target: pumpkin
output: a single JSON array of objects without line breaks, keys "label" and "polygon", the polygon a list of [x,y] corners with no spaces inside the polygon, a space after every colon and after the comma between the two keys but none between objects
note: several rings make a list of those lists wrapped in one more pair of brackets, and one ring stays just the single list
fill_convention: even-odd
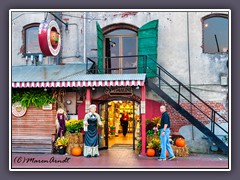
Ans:
[{"label": "pumpkin", "polygon": [[186,143],[185,139],[181,138],[177,138],[175,142],[176,146],[180,147],[184,147],[186,144]]},{"label": "pumpkin", "polygon": [[51,31],[50,34],[50,40],[52,45],[55,46],[58,44],[59,36],[59,34],[55,31]]},{"label": "pumpkin", "polygon": [[155,150],[150,148],[148,149],[147,150],[147,156],[152,157],[155,155]]},{"label": "pumpkin", "polygon": [[82,153],[82,149],[79,147],[75,147],[71,150],[71,154],[74,156],[80,156]]}]

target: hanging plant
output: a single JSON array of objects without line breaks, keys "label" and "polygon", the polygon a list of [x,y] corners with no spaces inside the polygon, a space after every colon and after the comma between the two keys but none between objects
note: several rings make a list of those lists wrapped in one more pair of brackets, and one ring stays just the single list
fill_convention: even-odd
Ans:
[{"label": "hanging plant", "polygon": [[13,92],[12,97],[12,103],[19,102],[22,106],[27,108],[31,105],[32,105],[37,108],[42,108],[42,106],[53,103],[55,102],[55,98],[53,98],[51,94],[42,90],[28,90],[26,91],[19,91]]}]

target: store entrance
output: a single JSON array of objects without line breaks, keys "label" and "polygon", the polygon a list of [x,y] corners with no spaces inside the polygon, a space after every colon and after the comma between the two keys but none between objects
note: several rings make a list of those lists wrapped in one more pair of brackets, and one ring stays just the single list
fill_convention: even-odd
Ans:
[{"label": "store entrance", "polygon": [[109,101],[101,102],[99,104],[99,113],[101,117],[102,121],[104,125],[104,130],[102,130],[102,133],[100,137],[101,137],[99,145],[100,145],[99,149],[131,149],[135,150],[136,140],[135,136],[136,137],[138,137],[138,134],[140,130],[140,124],[139,126],[140,121],[139,116],[140,118],[140,106],[138,102],[130,100],[113,100]]}]

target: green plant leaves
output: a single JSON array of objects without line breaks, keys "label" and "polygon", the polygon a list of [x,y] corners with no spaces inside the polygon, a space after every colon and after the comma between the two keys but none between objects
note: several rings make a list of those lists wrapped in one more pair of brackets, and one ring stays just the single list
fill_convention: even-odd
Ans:
[{"label": "green plant leaves", "polygon": [[28,90],[22,91],[24,90],[18,91],[13,91],[12,96],[12,101],[13,103],[18,102],[20,102],[22,106],[27,108],[31,105],[32,105],[37,108],[42,108],[43,105],[46,105],[51,103],[55,103],[56,100],[53,97],[52,99],[52,94],[42,90],[43,89],[36,89],[34,90]]}]

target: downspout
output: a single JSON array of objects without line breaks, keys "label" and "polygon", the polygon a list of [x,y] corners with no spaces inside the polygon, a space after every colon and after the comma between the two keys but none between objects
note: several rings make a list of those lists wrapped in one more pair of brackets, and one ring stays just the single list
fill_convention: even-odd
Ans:
[{"label": "downspout", "polygon": [[83,18],[84,16],[83,20],[84,18],[83,25],[84,26],[83,33],[83,44],[84,42],[83,49],[83,62],[86,63],[86,20],[87,16],[86,18],[86,12],[84,12],[84,14]]},{"label": "downspout", "polygon": [[[56,65],[60,65],[60,60],[61,62],[60,57],[60,52],[56,57]],[[56,21],[60,29],[61,32],[62,30],[62,24],[57,18]],[[55,12],[56,18],[57,16],[60,20],[61,18],[61,12]]]},{"label": "downspout", "polygon": [[[188,43],[187,41],[188,46],[187,44],[188,48],[188,65],[189,81],[189,88],[191,92],[191,84],[192,86],[191,79],[191,70],[190,55],[190,47],[189,32],[189,12],[187,12],[187,39]],[[192,138],[194,141],[194,127],[192,124]],[[191,103],[190,106],[190,112],[192,115],[192,105]],[[190,102],[192,103],[192,96],[190,92]]]}]

